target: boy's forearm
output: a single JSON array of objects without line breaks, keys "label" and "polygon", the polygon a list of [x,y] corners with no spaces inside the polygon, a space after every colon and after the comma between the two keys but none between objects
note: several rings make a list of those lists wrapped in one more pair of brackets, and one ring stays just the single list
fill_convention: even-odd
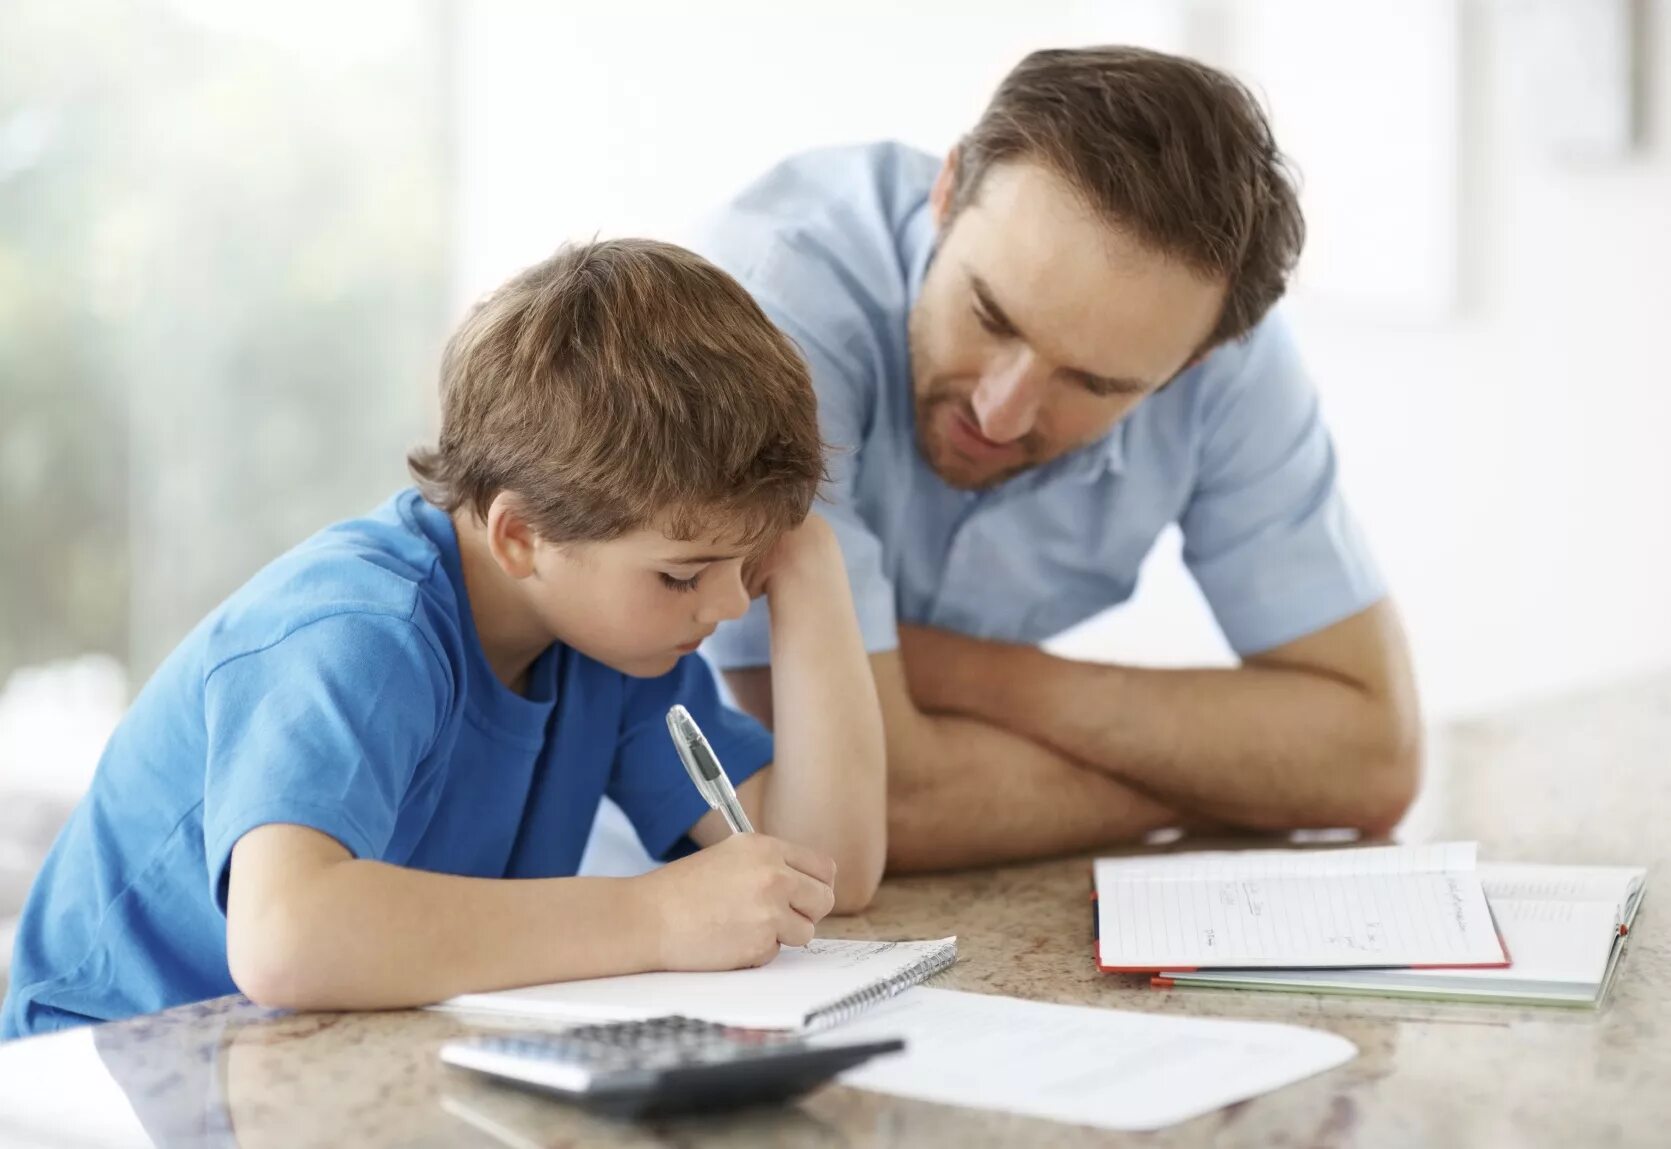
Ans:
[{"label": "boy's forearm", "polygon": [[263,1004],[298,1009],[381,1009],[426,1005],[461,993],[647,970],[658,966],[655,917],[629,879],[587,878],[496,880],[437,874],[366,860],[346,860],[324,866],[293,883],[288,896],[265,909],[265,920],[245,937],[269,952],[240,956],[231,930],[229,957],[241,989]]},{"label": "boy's forearm", "polygon": [[770,586],[772,665],[771,676],[776,754],[763,810],[766,832],[821,850],[836,860],[836,911],[852,913],[870,903],[887,858],[885,748],[876,691],[834,535],[824,535],[819,561],[807,561],[776,573]]}]

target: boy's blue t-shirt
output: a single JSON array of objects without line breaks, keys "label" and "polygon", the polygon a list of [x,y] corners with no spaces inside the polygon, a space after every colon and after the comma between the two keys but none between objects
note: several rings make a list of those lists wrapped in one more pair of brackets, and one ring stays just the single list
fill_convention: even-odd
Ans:
[{"label": "boy's blue t-shirt", "polygon": [[510,691],[491,672],[475,632],[449,517],[408,489],[369,515],[322,531],[267,567],[198,626],[158,669],[111,738],[90,789],[56,842],[29,896],[16,938],[10,988],[0,1012],[0,1037],[14,1037],[145,1012],[236,991],[227,964],[225,911],[230,853],[241,836],[264,823],[295,823],[329,834],[356,856],[430,871],[489,878],[573,876],[604,794],[623,808],[652,857],[666,857],[690,847],[686,834],[708,808],[684,773],[666,731],[665,711],[679,701],[696,717],[735,782],[751,775],[771,760],[771,736],[751,719],[721,704],[709,666],[690,655],[658,679],[633,679],[559,643],[547,650],[530,669],[526,697]]}]

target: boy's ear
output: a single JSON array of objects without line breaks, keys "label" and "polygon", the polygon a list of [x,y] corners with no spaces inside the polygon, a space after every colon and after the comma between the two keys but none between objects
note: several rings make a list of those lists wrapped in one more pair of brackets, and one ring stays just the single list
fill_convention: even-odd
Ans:
[{"label": "boy's ear", "polygon": [[538,536],[524,515],[518,499],[509,492],[501,491],[494,498],[489,508],[486,525],[486,532],[489,550],[498,566],[509,576],[516,579],[528,578],[535,573]]}]

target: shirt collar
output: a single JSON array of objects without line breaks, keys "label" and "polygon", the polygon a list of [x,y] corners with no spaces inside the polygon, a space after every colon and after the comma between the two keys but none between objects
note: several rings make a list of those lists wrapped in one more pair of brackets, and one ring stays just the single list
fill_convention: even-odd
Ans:
[{"label": "shirt collar", "polygon": [[1125,440],[1128,420],[1124,417],[1104,438],[1072,452],[1047,466],[1064,480],[1088,483],[1106,474],[1117,475],[1124,471],[1126,457]]}]

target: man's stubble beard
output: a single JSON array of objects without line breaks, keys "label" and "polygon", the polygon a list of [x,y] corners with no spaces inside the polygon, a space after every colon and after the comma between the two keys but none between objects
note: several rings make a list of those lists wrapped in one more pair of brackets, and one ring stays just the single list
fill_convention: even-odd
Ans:
[{"label": "man's stubble beard", "polygon": [[[959,410],[978,428],[979,422],[969,398],[960,393],[951,382],[934,382],[921,330],[926,310],[920,304],[913,308],[908,319],[908,365],[915,423],[915,438],[918,451],[939,478],[955,489],[970,491],[990,490],[1044,462],[1036,435],[1030,433],[1019,440],[1025,461],[974,481],[962,480],[948,472],[942,461],[942,456],[951,454],[950,448],[936,441],[933,434],[934,416],[941,407],[952,406]],[[930,380],[926,385],[918,385],[923,378]]]}]

